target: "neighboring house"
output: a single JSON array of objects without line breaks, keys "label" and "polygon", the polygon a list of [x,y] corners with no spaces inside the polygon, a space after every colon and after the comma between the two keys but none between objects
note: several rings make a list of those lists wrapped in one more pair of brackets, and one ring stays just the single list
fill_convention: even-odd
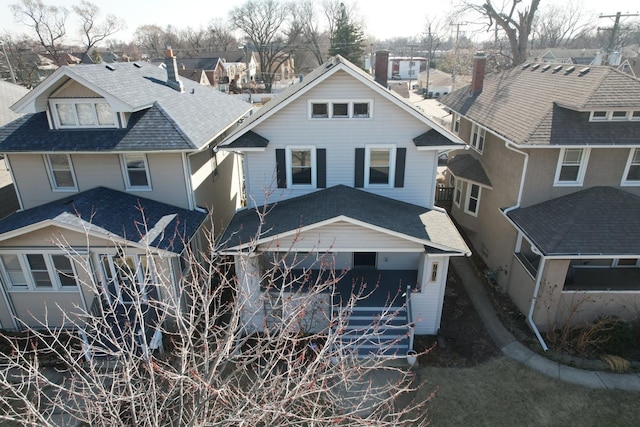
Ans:
[{"label": "neighboring house", "polygon": [[[205,57],[201,58],[182,58],[177,61],[178,67],[178,71],[180,75],[195,81],[201,82],[200,72],[204,72],[210,85],[216,87],[225,82],[223,80],[226,75],[224,65],[224,61],[218,57]],[[151,63],[164,67],[164,62],[157,60]],[[198,80],[191,77],[195,76]]]},{"label": "neighboring house", "polygon": [[416,79],[420,72],[426,70],[428,63],[428,59],[423,57],[389,57],[389,62],[387,78],[393,80],[397,79],[401,80],[412,79]]},{"label": "neighboring house", "polygon": [[[11,111],[10,107],[30,91],[24,87],[1,80],[0,81],[0,126],[1,126],[17,118],[21,115]],[[19,205],[17,197],[10,174],[5,164],[4,157],[0,154],[0,219],[14,212],[19,209]]]},{"label": "neighboring house", "polygon": [[[423,71],[419,74],[417,82],[418,87],[427,98],[438,98],[451,92],[454,84],[452,75],[436,69],[431,69],[428,71]],[[457,87],[462,87],[468,85],[470,81],[469,76],[463,75],[457,75],[455,83]]]},{"label": "neighboring house", "polygon": [[[245,183],[249,206],[237,212],[216,247],[221,253],[234,256],[239,285],[239,303],[243,308],[243,323],[249,331],[262,331],[274,312],[285,308],[273,304],[260,276],[275,263],[299,259],[297,274],[302,278],[308,268],[313,273],[328,265],[311,261],[329,258],[331,271],[349,271],[338,284],[334,301],[328,293],[317,302],[328,314],[351,294],[353,283],[365,282],[374,293],[356,306],[354,316],[371,325],[380,318],[391,298],[398,313],[395,330],[386,330],[381,324],[371,343],[354,348],[360,356],[366,356],[393,342],[388,351],[403,355],[411,348],[413,333],[434,334],[438,333],[450,256],[470,255],[469,250],[445,211],[434,206],[438,153],[463,145],[459,139],[344,58],[336,56],[270,101],[219,146],[219,150],[238,151],[244,153]],[[327,328],[328,315],[322,320],[304,319],[309,330]],[[344,332],[345,345],[363,330],[351,325]],[[268,211],[263,224],[258,212]]]},{"label": "neighboring house", "polygon": [[[63,318],[79,311],[74,307],[95,310],[101,300],[83,284],[98,281],[110,301],[127,305],[127,290],[132,286],[144,287],[148,278],[160,272],[167,275],[168,293],[178,284],[184,268],[181,258],[186,247],[202,247],[202,234],[211,227],[221,230],[241,204],[238,158],[232,153],[214,153],[212,148],[243,118],[251,106],[212,89],[178,78],[175,58],[169,50],[166,70],[144,63],[121,63],[62,67],[13,106],[14,111],[26,114],[0,129],[0,152],[5,154],[19,197],[22,210],[0,221],[0,320],[2,328],[38,327],[46,324],[57,327],[70,325]],[[135,274],[139,281],[126,280],[126,274]]]},{"label": "neighboring house", "polygon": [[569,322],[576,323],[603,315],[613,315],[628,319],[638,319],[640,303],[640,81],[610,67],[585,67],[572,65],[528,64],[501,73],[484,75],[484,55],[476,58],[471,86],[446,95],[440,101],[453,112],[452,130],[468,143],[470,150],[450,154],[448,167],[454,192],[452,215],[470,238],[476,251],[488,263],[489,277],[497,281],[529,319],[534,329],[548,330]]}]

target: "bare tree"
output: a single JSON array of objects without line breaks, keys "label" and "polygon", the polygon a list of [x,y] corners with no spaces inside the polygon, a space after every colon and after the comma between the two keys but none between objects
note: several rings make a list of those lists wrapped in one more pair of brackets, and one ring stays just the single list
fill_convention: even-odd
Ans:
[{"label": "bare tree", "polygon": [[502,34],[508,41],[509,50],[505,51],[495,52],[508,58],[511,66],[516,66],[526,61],[529,37],[532,30],[533,21],[539,6],[541,0],[531,0],[529,5],[523,4],[523,0],[504,0],[497,8],[492,0],[487,0],[480,4],[469,2],[464,2],[463,10],[474,12],[486,20],[485,25],[488,30],[495,31],[495,37],[498,47]]},{"label": "bare tree", "polygon": [[231,29],[226,25],[222,19],[212,19],[209,23],[207,28],[209,33],[209,50],[214,51],[218,51],[237,50],[238,43]]},{"label": "bare tree", "polygon": [[100,10],[97,5],[86,0],[82,0],[80,4],[72,7],[73,11],[78,15],[81,21],[81,32],[84,43],[84,54],[88,54],[96,45],[105,39],[121,30],[125,27],[124,22],[119,18],[111,14],[106,16],[103,22],[99,22]]},{"label": "bare tree", "polygon": [[259,67],[266,91],[270,93],[278,69],[290,59],[298,41],[300,26],[291,26],[292,20],[291,6],[275,0],[249,0],[242,5],[233,8],[230,13],[230,19],[233,26],[243,32],[259,56]]},{"label": "bare tree", "polygon": [[581,39],[595,30],[594,17],[587,13],[579,2],[571,0],[562,5],[556,3],[546,5],[540,9],[534,20],[534,24],[531,33],[531,47],[538,46],[542,48],[569,47],[574,40]]},{"label": "bare tree", "polygon": [[150,57],[156,58],[161,57],[166,45],[166,36],[164,30],[160,27],[156,25],[144,25],[137,28],[134,34],[134,38],[137,44],[145,50]]},{"label": "bare tree", "polygon": [[[320,23],[315,3],[311,0],[305,0],[294,7],[293,11],[295,21],[299,22],[301,29],[301,41],[306,49],[298,49],[311,53],[315,63],[310,68],[314,68],[324,63],[327,54],[329,42],[328,32],[320,30]],[[299,62],[297,56],[295,61]]]},{"label": "bare tree", "polygon": [[63,65],[60,56],[62,48],[62,40],[66,34],[66,21],[69,13],[67,9],[62,7],[46,5],[42,0],[20,0],[20,2],[15,4],[10,5],[10,9],[14,15],[15,20],[31,28],[32,28],[40,45],[58,66]]},{"label": "bare tree", "polygon": [[[101,426],[228,425],[261,426],[337,425],[418,426],[427,424],[425,402],[402,401],[418,387],[413,371],[387,365],[378,357],[359,363],[338,343],[356,300],[364,295],[357,287],[344,307],[334,311],[321,303],[335,294],[335,285],[342,275],[333,269],[330,253],[319,258],[316,276],[310,270],[298,271],[302,259],[276,252],[263,258],[267,267],[259,278],[271,308],[264,320],[264,332],[254,334],[245,329],[243,318],[250,309],[237,295],[239,283],[229,259],[211,252],[212,240],[202,253],[185,252],[181,283],[174,288],[166,261],[148,250],[137,264],[126,261],[129,248],[120,247],[117,279],[128,304],[120,303],[115,291],[91,280],[82,284],[98,297],[90,313],[80,307],[65,314],[65,329],[53,328],[43,321],[38,329],[25,327],[26,332],[3,336],[0,357],[0,419],[22,425],[84,425]],[[86,269],[86,277],[93,278],[88,250],[76,251],[60,239],[78,269]],[[161,333],[164,352],[151,351]],[[316,318],[323,319],[330,327],[314,329]],[[374,380],[382,374],[392,380],[380,382]],[[237,274],[251,274],[243,266]],[[375,328],[362,333],[376,336]],[[393,319],[392,309],[383,318]]]}]

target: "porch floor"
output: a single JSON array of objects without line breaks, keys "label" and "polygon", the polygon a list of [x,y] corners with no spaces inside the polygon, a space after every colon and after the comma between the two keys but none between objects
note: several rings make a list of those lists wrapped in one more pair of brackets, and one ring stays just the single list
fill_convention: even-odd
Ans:
[{"label": "porch floor", "polygon": [[[417,280],[417,270],[380,270],[372,268],[358,268],[345,272],[336,286],[336,293],[334,297],[334,304],[346,305],[352,293],[359,294],[360,298],[355,305],[373,307],[399,307],[405,304],[405,293],[408,285],[416,286]],[[311,284],[316,283],[319,271],[315,270],[306,276],[304,270],[291,270],[291,278],[287,279],[286,284],[293,291],[303,291]],[[276,286],[282,286],[283,277],[274,279]],[[263,286],[262,290],[267,291]],[[329,272],[326,272],[328,278]]]},{"label": "porch floor", "polygon": [[640,290],[640,268],[574,268],[572,280],[568,275],[564,289],[570,291],[636,291]]}]

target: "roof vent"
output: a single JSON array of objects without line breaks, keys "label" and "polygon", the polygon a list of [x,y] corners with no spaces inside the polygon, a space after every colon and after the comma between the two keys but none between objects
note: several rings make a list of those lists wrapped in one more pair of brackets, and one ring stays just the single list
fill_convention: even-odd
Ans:
[{"label": "roof vent", "polygon": [[108,64],[105,66],[108,70],[113,71],[115,71],[115,68],[112,66]]},{"label": "roof vent", "polygon": [[136,63],[132,64],[134,65],[134,67],[138,68],[142,68],[142,66],[140,64]]},{"label": "roof vent", "polygon": [[543,72],[549,70],[551,66],[551,64],[548,64],[546,65],[541,69]]},{"label": "roof vent", "polygon": [[565,73],[566,74],[568,74],[574,71],[575,70],[575,66],[572,66],[568,68],[567,69]]},{"label": "roof vent", "polygon": [[531,66],[531,69],[532,71],[538,69],[540,66],[540,64],[535,64]]},{"label": "roof vent", "polygon": [[580,76],[581,75],[583,75],[589,72],[590,70],[589,66],[584,68],[579,71]]},{"label": "roof vent", "polygon": [[553,69],[554,74],[555,73],[556,73],[561,70],[563,66],[561,65],[559,65],[557,66]]},{"label": "roof vent", "polygon": [[522,65],[522,69],[524,69],[528,68],[531,64],[530,63],[526,63]]}]

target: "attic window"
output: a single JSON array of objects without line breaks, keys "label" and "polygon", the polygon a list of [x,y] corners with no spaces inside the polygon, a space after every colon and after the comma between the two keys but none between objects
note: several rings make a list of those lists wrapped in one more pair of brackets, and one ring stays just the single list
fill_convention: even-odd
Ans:
[{"label": "attic window", "polygon": [[309,119],[321,118],[342,119],[359,119],[372,117],[372,112],[373,100],[313,100],[309,102]]},{"label": "attic window", "polygon": [[593,111],[591,115],[591,121],[603,121],[608,119],[607,115],[607,111]]},{"label": "attic window", "polygon": [[613,111],[611,115],[611,120],[626,120],[627,118],[627,111]]},{"label": "attic window", "polygon": [[101,127],[116,127],[115,117],[108,103],[104,102],[97,102],[89,100],[82,100],[82,102],[74,100],[51,100],[51,111],[54,118],[55,127],[61,129],[78,127],[82,128]]},{"label": "attic window", "polygon": [[633,111],[632,113],[631,120],[640,120],[640,111]]}]

